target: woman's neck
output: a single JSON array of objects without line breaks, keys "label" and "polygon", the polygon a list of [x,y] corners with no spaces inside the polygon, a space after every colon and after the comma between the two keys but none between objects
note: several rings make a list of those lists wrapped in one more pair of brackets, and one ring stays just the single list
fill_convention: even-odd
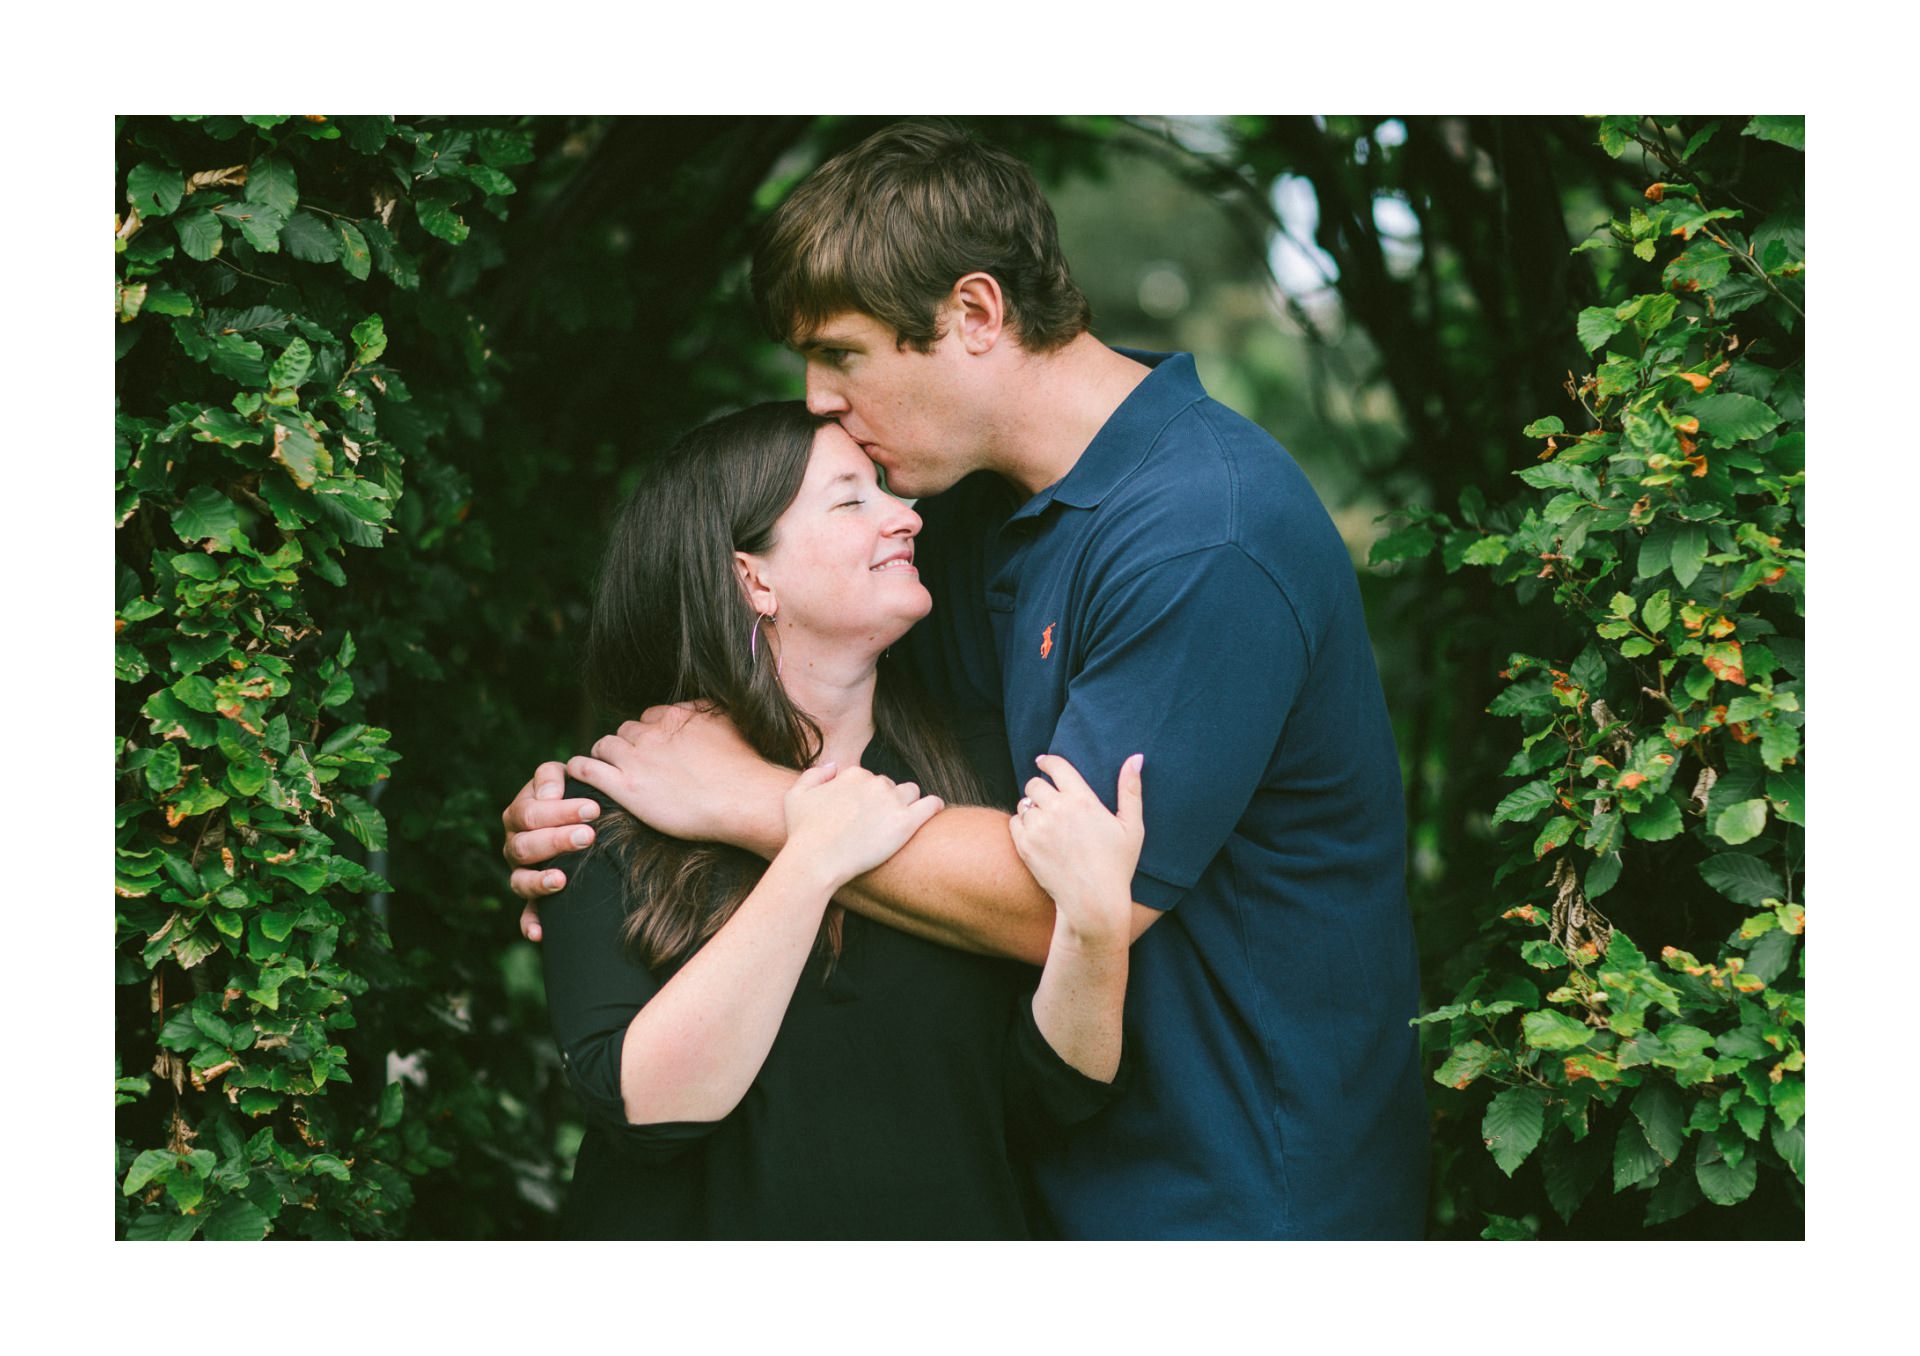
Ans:
[{"label": "woman's neck", "polygon": [[791,700],[819,725],[824,743],[819,761],[856,766],[875,731],[873,709],[877,678],[877,656],[824,655],[811,652],[811,647],[789,641],[781,658],[781,682]]}]

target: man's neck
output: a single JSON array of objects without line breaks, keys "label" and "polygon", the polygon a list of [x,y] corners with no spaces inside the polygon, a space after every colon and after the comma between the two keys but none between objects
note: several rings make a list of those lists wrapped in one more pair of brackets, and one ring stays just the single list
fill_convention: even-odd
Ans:
[{"label": "man's neck", "polygon": [[1030,356],[1014,373],[996,424],[999,430],[989,467],[1030,495],[1060,480],[1069,472],[1103,426],[1152,369],[1107,347],[1087,332],[1055,352]]}]

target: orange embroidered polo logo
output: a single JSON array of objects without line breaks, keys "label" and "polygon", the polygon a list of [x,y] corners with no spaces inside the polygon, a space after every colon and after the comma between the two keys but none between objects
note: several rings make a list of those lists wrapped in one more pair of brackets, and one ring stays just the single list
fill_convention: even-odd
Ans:
[{"label": "orange embroidered polo logo", "polygon": [[1056,623],[1050,623],[1044,630],[1039,651],[1040,656],[1043,660],[1048,657],[1053,647],[1053,633]]}]

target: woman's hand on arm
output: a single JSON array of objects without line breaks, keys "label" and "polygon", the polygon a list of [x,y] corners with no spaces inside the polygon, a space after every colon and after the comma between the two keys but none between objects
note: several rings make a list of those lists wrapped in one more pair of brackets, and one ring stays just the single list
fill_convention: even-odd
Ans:
[{"label": "woman's hand on arm", "polygon": [[893,853],[942,807],[939,799],[857,768],[837,772],[830,764],[801,774],[784,797],[786,843],[730,919],[631,1020],[621,1050],[621,1094],[629,1123],[720,1120],[739,1103],[764,1063],[814,944],[827,903],[847,881]]},{"label": "woman's hand on arm", "polygon": [[1036,760],[1044,775],[1030,779],[1019,810],[1007,823],[1015,850],[1055,905],[1054,927],[1046,965],[1032,1003],[1036,1025],[1062,1059],[1092,1078],[1110,1082],[1119,1068],[1129,946],[1139,931],[1131,887],[1144,835],[1141,782],[1142,755],[1136,754],[1124,761],[1117,780],[1116,813],[1109,813],[1076,770],[1064,759],[1046,754]]}]

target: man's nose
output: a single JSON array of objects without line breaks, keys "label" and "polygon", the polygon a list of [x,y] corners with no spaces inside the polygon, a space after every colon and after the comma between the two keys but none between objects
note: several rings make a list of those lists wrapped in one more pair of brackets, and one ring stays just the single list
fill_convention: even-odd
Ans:
[{"label": "man's nose", "polygon": [[806,375],[806,406],[812,414],[822,417],[834,417],[846,412],[848,408],[846,400],[836,391],[809,365]]}]

